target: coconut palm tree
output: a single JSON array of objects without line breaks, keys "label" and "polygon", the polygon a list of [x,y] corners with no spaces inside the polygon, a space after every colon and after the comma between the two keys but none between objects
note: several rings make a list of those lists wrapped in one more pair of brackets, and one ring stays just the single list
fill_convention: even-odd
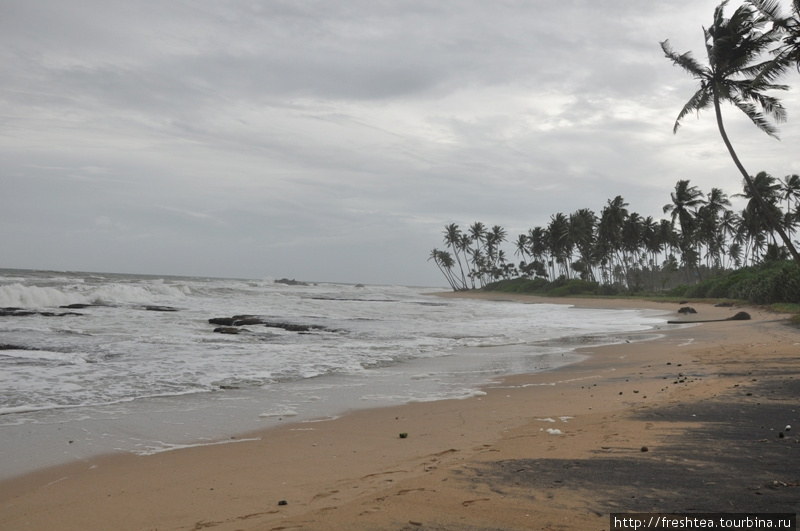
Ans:
[{"label": "coconut palm tree", "polygon": [[800,204],[800,175],[792,174],[794,175],[787,175],[778,182],[780,198],[786,201],[786,210],[783,214],[783,225],[791,238],[794,232],[794,227],[798,222],[797,216],[792,210],[792,203],[796,205]]},{"label": "coconut palm tree", "polygon": [[681,231],[682,237],[688,242],[691,238],[695,229],[695,219],[698,208],[707,202],[703,199],[703,194],[696,186],[689,186],[689,180],[679,180],[675,187],[675,191],[671,193],[671,198],[672,202],[663,206],[663,213],[671,213],[673,224],[677,218]]},{"label": "coconut palm tree", "polygon": [[549,236],[549,248],[554,260],[560,267],[559,272],[567,278],[570,278],[569,267],[573,246],[571,239],[570,241],[569,221],[566,215],[562,213],[558,213],[551,216],[547,231]]},{"label": "coconut palm tree", "polygon": [[444,243],[450,247],[459,267],[461,277],[459,284],[460,289],[467,289],[467,284],[466,277],[460,255],[463,234],[457,224],[453,223],[445,226],[444,235]]},{"label": "coconut palm tree", "polygon": [[501,260],[500,254],[501,250],[500,247],[506,240],[507,232],[502,226],[494,225],[491,230],[486,233],[485,238],[486,253],[488,261],[488,277],[490,280],[494,276],[493,271],[499,268]]},{"label": "coconut palm tree", "polygon": [[660,239],[659,225],[652,216],[648,216],[642,220],[642,230],[641,243],[644,255],[647,259],[646,264],[651,289],[656,289],[656,276],[658,268],[658,262],[657,258],[664,248],[665,242]]},{"label": "coconut palm tree", "polygon": [[[741,223],[741,219],[733,210],[724,209],[719,220],[718,229],[726,242],[729,238],[733,243],[730,245],[737,244],[738,254],[737,256],[741,257],[741,243],[736,243],[736,236],[738,232]],[[733,257],[729,251],[728,253],[728,257]],[[722,267],[726,267],[724,261]],[[741,266],[737,263],[736,267]]]},{"label": "coconut palm tree", "polygon": [[[677,117],[673,131],[677,132],[683,118],[689,114],[713,107],[720,135],[734,163],[750,187],[754,187],[750,176],[739,159],[726,132],[722,117],[721,102],[730,102],[740,110],[760,129],[772,137],[777,137],[777,130],[767,118],[771,117],[776,122],[786,121],[786,113],[779,100],[766,94],[770,90],[785,90],[789,87],[773,83],[784,67],[769,60],[761,61],[761,57],[776,43],[780,36],[779,28],[770,22],[769,17],[760,14],[748,4],[740,5],[728,19],[723,14],[729,0],[725,0],[715,9],[712,26],[704,30],[708,65],[704,66],[694,58],[690,51],[680,55],[673,50],[668,40],[660,43],[665,56],[700,82],[700,87],[684,106]],[[778,220],[771,216],[770,224],[779,234],[795,260],[800,264],[800,256]],[[754,196],[759,203],[763,203],[763,199],[754,191]],[[767,205],[761,204],[763,211],[769,212]]]},{"label": "coconut palm tree", "polygon": [[627,209],[628,205],[621,196],[617,196],[612,200],[608,200],[601,213],[597,228],[597,248],[596,252],[600,261],[606,263],[606,271],[605,276],[609,279],[613,278],[614,270],[621,265],[623,270],[628,267],[621,255],[622,245],[622,227],[629,214]]},{"label": "coconut palm tree", "polygon": [[593,211],[584,207],[569,215],[569,237],[580,255],[581,268],[583,272],[583,276],[588,280],[595,280],[595,276],[592,268],[594,265],[593,253],[595,240],[595,228],[597,219]]},{"label": "coconut palm tree", "polygon": [[699,235],[700,241],[706,245],[707,251],[707,258],[713,260],[715,266],[720,267],[723,256],[723,247],[725,240],[724,231],[720,230],[721,213],[727,212],[726,207],[732,205],[727,195],[720,188],[712,188],[710,192],[707,194],[705,203],[697,210],[697,218],[699,218]]},{"label": "coconut palm tree", "polygon": [[523,262],[527,262],[528,246],[528,240],[526,234],[519,234],[517,239],[515,242],[515,254],[521,258]]},{"label": "coconut palm tree", "polygon": [[787,202],[786,213],[791,213],[792,209],[792,203],[796,204],[800,204],[800,175],[794,174],[792,175],[787,175],[780,181],[780,188],[781,198]]},{"label": "coconut palm tree", "polygon": [[428,261],[433,260],[446,279],[449,284],[454,291],[458,290],[457,284],[452,269],[455,266],[455,262],[449,252],[439,250],[435,248],[433,248],[429,256]]},{"label": "coconut palm tree", "polygon": [[[537,262],[541,265],[534,268],[543,278],[548,278],[546,265],[548,261],[547,255],[549,251],[548,241],[549,237],[545,228],[538,226],[528,230],[527,240],[529,244],[529,253],[533,259],[533,262]],[[544,275],[540,274],[544,271]]]},{"label": "coconut palm tree", "polygon": [[480,222],[474,222],[469,228],[469,234],[474,247],[468,250],[471,257],[472,263],[472,269],[470,273],[470,277],[473,290],[475,287],[475,278],[481,278],[478,273],[481,268],[480,264],[483,260],[483,247],[485,243],[487,230],[484,224]]},{"label": "coconut palm tree", "polygon": [[[782,219],[783,215],[777,204],[780,198],[780,186],[777,179],[767,173],[762,171],[757,174],[752,180],[753,186],[744,185],[744,190],[742,194],[735,194],[736,197],[741,197],[749,200],[744,210],[750,215],[751,227],[752,232],[763,232],[768,229],[772,237],[773,243],[775,243],[774,230],[768,220],[770,216],[775,218]],[[756,200],[754,190],[763,200],[763,204],[767,204],[768,212],[764,211],[761,203]]]}]

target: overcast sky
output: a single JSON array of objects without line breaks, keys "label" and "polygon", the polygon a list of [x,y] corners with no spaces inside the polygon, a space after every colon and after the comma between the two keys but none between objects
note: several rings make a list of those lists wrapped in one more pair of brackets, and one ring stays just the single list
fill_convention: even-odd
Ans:
[{"label": "overcast sky", "polygon": [[[589,208],[599,213],[608,199],[621,194],[634,212],[659,218],[678,179],[688,179],[704,191],[718,186],[730,194],[741,192],[741,181],[718,136],[712,114],[688,118],[677,136],[671,133],[676,114],[696,89],[694,81],[664,58],[658,42],[668,37],[677,52],[692,50],[703,59],[702,25],[709,25],[716,0],[647,1],[637,0],[442,1],[0,0],[0,267],[256,278],[286,277],[317,281],[419,285],[444,285],[434,265],[426,261],[447,223],[503,225],[512,240],[535,225],[546,225],[551,214]],[[750,173],[765,170],[777,176],[800,172],[800,76],[794,73],[785,79],[794,89],[781,95],[790,115],[778,142],[761,133],[732,107],[724,109],[731,137]]]}]

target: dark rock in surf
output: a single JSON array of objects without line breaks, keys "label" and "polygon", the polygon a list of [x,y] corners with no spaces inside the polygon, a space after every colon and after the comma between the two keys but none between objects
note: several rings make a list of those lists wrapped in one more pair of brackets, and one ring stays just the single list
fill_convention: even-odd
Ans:
[{"label": "dark rock in surf", "polygon": [[212,318],[208,320],[209,324],[212,324],[224,326],[233,326],[234,320],[233,318]]},{"label": "dark rock in surf", "polygon": [[27,350],[25,351],[40,350],[35,348],[17,345],[7,344],[0,344],[0,351],[5,350]]},{"label": "dark rock in surf", "polygon": [[176,308],[168,306],[163,306],[149,305],[144,307],[144,309],[148,311],[171,312],[176,312],[179,310]]},{"label": "dark rock in surf", "polygon": [[690,307],[683,307],[678,310],[679,315],[680,314],[696,314],[697,312],[694,308]]},{"label": "dark rock in surf", "polygon": [[240,329],[235,327],[234,327],[222,326],[224,327],[219,327],[214,329],[215,334],[216,333],[229,334],[235,335],[240,333]]},{"label": "dark rock in surf", "polygon": [[65,309],[82,309],[93,306],[92,304],[82,303],[72,303],[74,304],[64,305],[60,306],[60,308]]},{"label": "dark rock in surf", "polygon": [[267,321],[262,318],[256,316],[242,314],[244,315],[236,315],[230,318],[212,318],[208,320],[209,323],[223,327],[239,327],[247,325],[263,325],[268,328],[279,328],[290,332],[307,333],[316,331],[337,332],[338,330],[334,329],[330,329],[324,326],[315,324],[304,324],[279,321]]},{"label": "dark rock in surf", "polygon": [[237,317],[234,317],[233,326],[239,327],[237,326],[254,325],[262,324],[264,323],[262,319],[255,317],[245,317],[237,320],[238,315]]},{"label": "dark rock in surf", "polygon": [[82,316],[83,314],[75,312],[56,312],[46,311],[28,310],[12,307],[7,307],[5,308],[0,308],[0,316],[10,316],[15,317],[36,316],[55,317],[74,316]]},{"label": "dark rock in surf", "polygon": [[267,327],[274,328],[279,328],[283,329],[287,331],[298,332],[323,331],[328,330],[324,327],[319,325],[305,324],[298,324],[279,322],[266,322],[262,323]]},{"label": "dark rock in surf", "polygon": [[275,280],[274,283],[276,283],[293,286],[308,286],[309,284],[304,282],[298,281],[294,279],[282,278],[283,279]]},{"label": "dark rock in surf", "polygon": [[0,316],[24,316],[35,315],[36,312],[13,307],[8,307],[0,309]]}]

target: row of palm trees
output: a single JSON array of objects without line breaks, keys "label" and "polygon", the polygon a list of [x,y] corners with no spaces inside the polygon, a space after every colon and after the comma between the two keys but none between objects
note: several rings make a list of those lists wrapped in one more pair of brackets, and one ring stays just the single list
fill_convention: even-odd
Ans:
[{"label": "row of palm trees", "polygon": [[[730,198],[718,187],[705,194],[687,180],[680,180],[671,194],[671,201],[662,208],[668,219],[656,219],[630,211],[621,195],[609,200],[598,215],[586,207],[567,215],[560,213],[551,215],[548,225],[534,227],[514,240],[514,254],[520,261],[513,264],[500,245],[507,241],[507,231],[498,225],[489,228],[477,221],[464,230],[454,223],[444,226],[444,249],[434,248],[429,255],[454,290],[475,289],[495,280],[519,277],[553,279],[560,277],[576,278],[621,286],[633,290],[645,289],[656,290],[716,274],[730,268],[737,268],[771,259],[785,258],[787,254],[746,183],[742,194],[735,194],[748,200],[741,212],[732,211]],[[778,179],[762,171],[752,179],[773,216],[782,220],[782,228],[793,237],[800,226],[800,175],[791,175]]]},{"label": "row of palm trees", "polygon": [[[686,115],[713,107],[720,136],[746,184],[742,196],[748,199],[747,207],[739,214],[729,211],[730,201],[720,189],[714,188],[706,196],[686,181],[679,181],[664,213],[671,213],[672,221],[655,219],[628,212],[621,196],[609,201],[599,216],[584,208],[569,215],[554,214],[547,228],[538,227],[519,237],[515,245],[522,260],[518,266],[510,265],[500,245],[505,239],[505,230],[497,225],[490,230],[476,222],[465,233],[452,223],[445,230],[446,250],[434,249],[430,256],[455,290],[473,288],[492,280],[517,274],[545,277],[577,275],[584,278],[620,283],[634,288],[649,280],[651,287],[655,287],[657,277],[664,286],[681,263],[685,272],[719,269],[731,264],[736,266],[787,253],[800,265],[800,256],[792,240],[797,218],[797,175],[791,175],[780,182],[763,172],[751,178],[735,151],[724,127],[721,103],[731,103],[767,134],[777,138],[777,128],[769,121],[784,122],[787,115],[780,101],[766,92],[789,88],[776,82],[792,66],[800,72],[800,0],[792,0],[790,15],[782,14],[779,0],[747,0],[727,19],[724,14],[729,0],[723,0],[714,11],[712,23],[704,32],[707,64],[700,63],[690,53],[675,53],[668,40],[660,42],[665,56],[699,82],[699,88],[679,112],[674,128],[675,133]],[[786,211],[780,210],[778,198],[786,201]]]},{"label": "row of palm trees", "polygon": [[728,101],[746,115],[758,129],[777,139],[777,128],[770,122],[769,117],[777,123],[787,120],[786,112],[778,98],[768,95],[766,91],[787,90],[788,86],[775,83],[792,65],[800,71],[800,0],[792,0],[792,14],[783,16],[778,0],[746,0],[728,19],[723,14],[729,0],[724,0],[715,8],[712,25],[703,29],[708,64],[703,64],[694,58],[691,52],[677,54],[666,39],[660,43],[665,56],[699,82],[699,88],[683,107],[676,120],[673,131],[677,131],[686,115],[712,107],[714,111],[720,135],[735,165],[747,183],[746,191],[759,206],[773,231],[778,234],[794,260],[800,265],[800,255],[782,225],[782,221],[774,213],[740,160],[732,145],[723,123],[721,104]]}]

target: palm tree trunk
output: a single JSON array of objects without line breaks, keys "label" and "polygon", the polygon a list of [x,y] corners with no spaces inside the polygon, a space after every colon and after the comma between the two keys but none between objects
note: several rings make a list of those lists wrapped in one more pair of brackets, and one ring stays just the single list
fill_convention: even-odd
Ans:
[{"label": "palm tree trunk", "polygon": [[450,246],[456,258],[461,274],[461,278],[460,289],[464,290],[468,289],[467,283],[461,259],[459,253],[459,246],[455,243],[451,241]]},{"label": "palm tree trunk", "polygon": [[741,163],[727,135],[723,124],[719,99],[717,92],[715,87],[714,92],[714,104],[718,128],[731,157],[750,188],[752,193],[760,207],[767,217],[773,228],[778,232],[787,248],[798,265],[800,265],[800,256],[791,241],[775,218],[761,195],[756,188],[750,176]]}]

